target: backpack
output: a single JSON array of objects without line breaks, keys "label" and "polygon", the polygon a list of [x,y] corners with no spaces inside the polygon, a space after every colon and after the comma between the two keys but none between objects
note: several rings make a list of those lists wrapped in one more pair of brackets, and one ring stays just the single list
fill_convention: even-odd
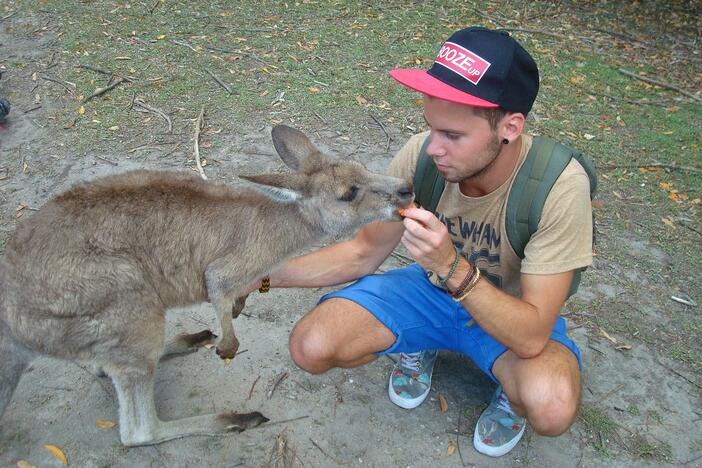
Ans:
[{"label": "backpack", "polygon": [[[516,176],[507,200],[506,223],[506,232],[511,246],[520,259],[524,259],[524,250],[532,234],[536,232],[545,201],[553,185],[572,158],[576,159],[586,171],[590,184],[590,198],[594,196],[597,185],[597,178],[594,164],[588,157],[549,138],[536,136],[524,162]],[[414,178],[415,200],[420,206],[434,213],[444,189],[445,181],[438,171],[432,159],[426,152],[429,141],[428,135],[420,151]],[[574,272],[569,297],[577,292],[582,273],[588,267],[583,267]],[[593,216],[593,245],[594,241],[595,228]]]}]

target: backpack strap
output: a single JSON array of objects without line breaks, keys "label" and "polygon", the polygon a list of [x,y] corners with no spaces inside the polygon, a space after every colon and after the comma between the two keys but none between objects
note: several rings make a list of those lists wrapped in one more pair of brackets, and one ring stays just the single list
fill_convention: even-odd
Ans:
[{"label": "backpack strap", "polygon": [[417,163],[416,170],[413,181],[415,189],[415,201],[423,208],[435,213],[438,204],[444,189],[445,181],[438,171],[432,159],[427,153],[426,149],[430,141],[429,136],[427,136],[422,146]]},{"label": "backpack strap", "polygon": [[[556,181],[570,161],[577,154],[573,150],[551,139],[543,137],[534,137],[532,145],[524,163],[516,176],[508,197],[506,217],[506,230],[509,242],[517,255],[523,259],[525,248],[531,236],[537,231],[546,199]],[[574,276],[569,295],[574,294],[577,290],[583,268],[574,271]],[[596,186],[596,178],[590,177],[591,196]],[[578,160],[585,157],[579,154]]]}]

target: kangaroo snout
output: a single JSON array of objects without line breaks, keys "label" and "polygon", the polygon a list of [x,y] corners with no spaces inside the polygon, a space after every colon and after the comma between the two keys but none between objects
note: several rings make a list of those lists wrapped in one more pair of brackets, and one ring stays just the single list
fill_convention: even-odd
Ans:
[{"label": "kangaroo snout", "polygon": [[406,202],[406,204],[414,200],[414,195],[413,184],[408,183],[397,190],[396,194],[401,202]]}]

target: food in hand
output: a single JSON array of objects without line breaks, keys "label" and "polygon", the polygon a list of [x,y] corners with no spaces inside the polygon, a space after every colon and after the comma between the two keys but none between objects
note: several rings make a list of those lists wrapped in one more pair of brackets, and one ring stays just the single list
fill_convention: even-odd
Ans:
[{"label": "food in hand", "polygon": [[399,207],[398,212],[401,217],[405,217],[405,210],[408,208],[417,208],[417,205],[413,202],[412,202],[405,208],[400,208]]}]

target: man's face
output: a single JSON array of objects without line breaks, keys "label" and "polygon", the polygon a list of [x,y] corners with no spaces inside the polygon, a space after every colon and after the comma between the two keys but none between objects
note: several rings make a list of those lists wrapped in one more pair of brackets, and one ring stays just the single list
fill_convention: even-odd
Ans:
[{"label": "man's face", "polygon": [[449,182],[460,182],[479,175],[485,171],[495,160],[499,154],[502,146],[496,132],[492,130],[488,121],[484,118],[475,114],[473,108],[426,96],[424,100],[424,117],[430,129],[430,143],[426,151],[433,159],[441,175]]}]

